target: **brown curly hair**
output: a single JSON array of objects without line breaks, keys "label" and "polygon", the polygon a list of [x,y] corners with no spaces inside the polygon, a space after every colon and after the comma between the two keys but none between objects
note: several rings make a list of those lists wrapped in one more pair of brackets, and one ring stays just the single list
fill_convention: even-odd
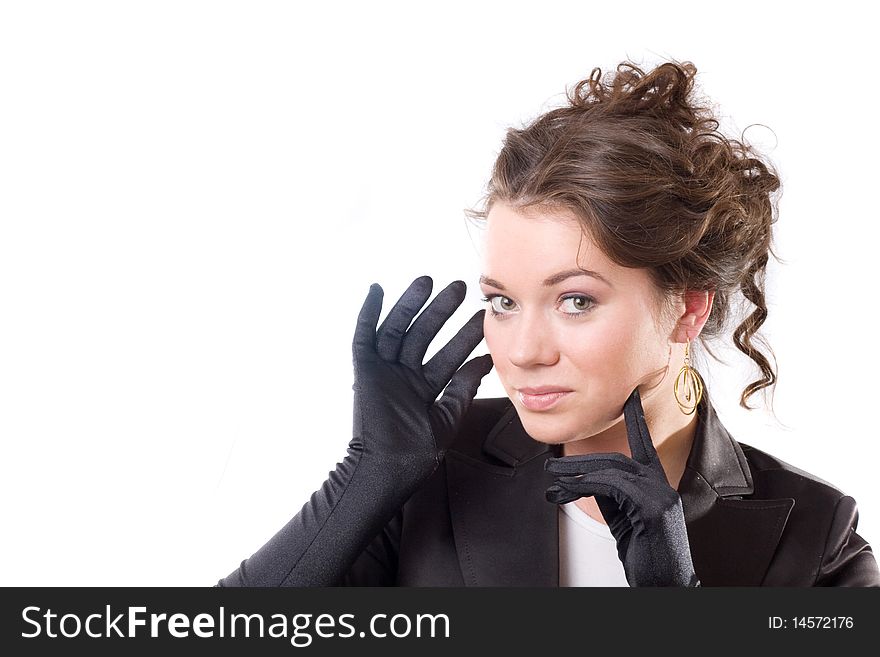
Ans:
[{"label": "brown curly hair", "polygon": [[568,105],[546,112],[521,129],[509,128],[492,172],[482,210],[464,209],[469,218],[484,222],[494,202],[501,201],[520,211],[565,209],[573,213],[599,248],[620,266],[649,269],[661,299],[669,302],[686,290],[715,290],[713,308],[698,340],[717,361],[705,340],[725,334],[737,291],[755,308],[733,331],[733,344],[759,366],[761,377],[744,388],[739,405],[749,410],[748,397],[776,383],[776,370],[753,342],[760,342],[776,360],[767,342],[756,333],[767,318],[764,284],[769,255],[782,262],[772,250],[772,226],[778,214],[779,175],[769,162],[762,161],[750,144],[721,135],[709,104],[695,98],[696,67],[690,62],[666,61],[647,73],[628,60],[604,77],[598,67],[566,94]]}]

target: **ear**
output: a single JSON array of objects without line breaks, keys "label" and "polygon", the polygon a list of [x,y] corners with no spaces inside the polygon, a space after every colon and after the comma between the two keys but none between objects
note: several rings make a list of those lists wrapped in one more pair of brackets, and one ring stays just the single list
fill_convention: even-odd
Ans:
[{"label": "ear", "polygon": [[684,306],[684,312],[679,318],[673,333],[673,341],[681,343],[685,343],[688,339],[693,340],[699,335],[710,314],[715,294],[715,290],[703,291],[686,291],[683,296]]}]

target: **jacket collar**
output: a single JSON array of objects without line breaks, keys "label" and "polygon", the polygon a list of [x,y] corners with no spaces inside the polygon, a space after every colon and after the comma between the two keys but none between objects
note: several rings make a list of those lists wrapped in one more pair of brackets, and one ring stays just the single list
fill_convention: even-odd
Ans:
[{"label": "jacket collar", "polygon": [[[709,392],[705,390],[697,409],[697,423],[693,443],[678,490],[688,492],[698,489],[697,481],[702,478],[720,497],[750,495],[753,491],[753,482],[747,461],[739,445],[722,424],[709,398]],[[511,403],[487,436],[482,447],[483,452],[514,468],[541,454],[562,453],[557,447],[538,442],[529,436],[522,425],[514,405]]]},{"label": "jacket collar", "polygon": [[[446,455],[455,539],[466,584],[484,586],[558,586],[558,507],[545,499],[544,491],[553,481],[553,475],[542,468],[547,457],[561,455],[561,446],[539,443],[526,433],[511,402],[482,442],[483,461],[453,450]],[[762,581],[795,500],[791,499],[742,499],[756,492],[749,465],[741,448],[720,421],[706,391],[698,406],[694,440],[679,487],[695,569],[703,586],[757,586]]]},{"label": "jacket collar", "polygon": [[730,434],[721,422],[709,397],[709,391],[705,390],[697,408],[697,419],[694,439],[678,489],[683,498],[697,494],[703,481],[709,486],[717,496],[723,498],[750,495],[754,492],[754,484],[748,463],[739,444]]}]

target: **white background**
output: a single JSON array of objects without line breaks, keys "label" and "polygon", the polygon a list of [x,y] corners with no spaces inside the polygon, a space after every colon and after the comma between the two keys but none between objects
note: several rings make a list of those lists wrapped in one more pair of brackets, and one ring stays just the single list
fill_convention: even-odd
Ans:
[{"label": "white background", "polygon": [[[698,3],[483,2],[424,4],[397,2],[151,2],[5,2],[0,5],[0,475],[0,583],[7,585],[210,585],[231,571],[292,517],[343,456],[351,434],[351,341],[356,317],[371,282],[383,285],[387,310],[415,277],[430,273],[437,291],[456,278],[468,282],[468,297],[429,349],[429,357],[480,307],[478,238],[462,211],[477,204],[508,125],[516,127],[564,100],[564,91],[599,65],[605,72],[627,57],[648,68],[670,57],[695,62],[702,91],[719,105],[729,135],[761,122],[745,134],[774,161],[784,179],[776,249],[787,265],[770,264],[767,335],[779,358],[776,416],[738,407],[739,392],[757,371],[733,349],[729,367],[703,368],[719,414],[734,436],[832,482],[860,502],[860,534],[880,544],[880,496],[875,483],[880,441],[875,417],[877,236],[877,82],[873,28],[852,2],[835,2],[833,12],[768,2]],[[504,395],[493,371],[479,397]]]}]

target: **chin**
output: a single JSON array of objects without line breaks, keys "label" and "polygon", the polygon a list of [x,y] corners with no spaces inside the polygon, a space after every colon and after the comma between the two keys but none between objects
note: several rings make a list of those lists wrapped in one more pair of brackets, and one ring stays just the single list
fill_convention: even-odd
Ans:
[{"label": "chin", "polygon": [[541,414],[531,412],[527,410],[522,411],[516,408],[522,425],[528,435],[537,441],[546,444],[555,445],[573,441],[578,439],[578,435],[559,417],[554,417],[545,414],[542,418],[528,417]]}]

